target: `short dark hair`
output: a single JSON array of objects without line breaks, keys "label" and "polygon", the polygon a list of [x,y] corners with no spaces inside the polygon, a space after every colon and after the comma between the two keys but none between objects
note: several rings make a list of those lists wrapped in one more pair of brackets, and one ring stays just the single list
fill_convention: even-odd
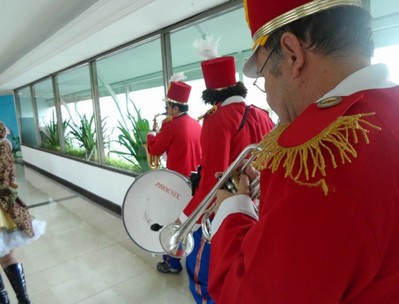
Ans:
[{"label": "short dark hair", "polygon": [[174,107],[178,107],[179,111],[182,112],[188,112],[189,108],[188,104],[181,104],[167,101],[169,102],[167,102],[172,108]]},{"label": "short dark hair", "polygon": [[279,54],[281,49],[279,42],[281,37],[284,32],[290,32],[296,35],[302,41],[308,42],[313,51],[326,55],[343,55],[348,51],[356,49],[369,58],[373,56],[374,48],[371,26],[371,17],[367,10],[354,6],[343,6],[325,10],[315,14],[303,18],[284,26],[272,33],[265,47],[269,50],[277,44],[275,54]]},{"label": "short dark hair", "polygon": [[244,84],[240,81],[239,81],[234,85],[220,90],[208,89],[204,90],[202,93],[202,98],[205,103],[205,104],[209,104],[214,105],[217,103],[222,102],[228,98],[235,95],[242,96],[244,99],[246,96],[248,91]]}]

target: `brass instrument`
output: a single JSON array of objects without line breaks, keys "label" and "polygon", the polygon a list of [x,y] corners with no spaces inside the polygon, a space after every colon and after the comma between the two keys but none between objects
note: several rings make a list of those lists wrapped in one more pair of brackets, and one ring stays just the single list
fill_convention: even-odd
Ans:
[{"label": "brass instrument", "polygon": [[[203,215],[201,226],[202,226],[203,235],[209,240],[211,239],[211,233],[209,229],[210,225],[209,217],[213,211],[215,204],[211,205],[219,189],[225,188],[229,189],[233,192],[237,191],[237,186],[233,181],[233,176],[249,154],[261,148],[257,144],[253,144],[246,147],[234,161],[230,165],[219,179],[215,185],[184,223],[180,224],[172,223],[164,226],[160,232],[159,236],[160,242],[162,247],[168,255],[178,258],[184,257],[190,254],[194,247],[194,240],[191,231],[198,219]],[[260,193],[259,180],[255,179],[250,185],[251,199],[257,199]],[[251,155],[251,156],[246,163],[240,170],[240,174],[244,172],[247,166],[255,159],[255,155]]]},{"label": "brass instrument", "polygon": [[[148,150],[147,143],[146,144],[145,142],[144,147],[146,151],[148,165],[150,169],[159,169],[161,166],[160,156],[156,155],[151,155]],[[157,121],[157,117],[163,115],[167,115],[167,113],[165,111],[164,113],[160,113],[155,115],[153,119],[153,122],[152,131],[157,132],[158,132],[159,128]]]}]

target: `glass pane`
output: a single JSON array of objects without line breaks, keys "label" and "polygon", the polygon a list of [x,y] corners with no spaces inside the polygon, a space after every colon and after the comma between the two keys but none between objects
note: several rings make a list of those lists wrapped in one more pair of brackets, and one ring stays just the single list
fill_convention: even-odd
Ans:
[{"label": "glass pane", "polygon": [[143,145],[146,140],[146,135],[150,127],[150,122],[156,114],[164,111],[164,104],[162,100],[164,96],[164,87],[162,69],[162,57],[160,43],[160,39],[156,39],[141,45],[131,48],[110,56],[100,59],[96,62],[97,68],[100,97],[100,112],[106,126],[104,134],[105,138],[105,149],[106,163],[120,168],[141,172],[148,170],[146,152]]},{"label": "glass pane", "polygon": [[50,77],[34,85],[34,89],[36,102],[38,113],[38,119],[39,129],[41,137],[41,146],[48,149],[53,150],[60,151],[60,145],[59,134],[57,124],[57,120],[54,95],[53,90],[52,81]]},{"label": "glass pane", "polygon": [[188,78],[184,81],[192,86],[189,103],[190,109],[189,114],[196,118],[205,113],[209,106],[205,106],[201,98],[205,85],[201,69],[200,63],[206,59],[200,57],[193,45],[194,39],[204,38],[212,35],[214,40],[219,39],[218,56],[231,55],[235,57],[236,61],[237,80],[241,80],[248,89],[247,103],[256,105],[270,111],[265,95],[252,85],[253,80],[245,78],[242,72],[242,67],[244,62],[251,53],[251,35],[245,19],[244,9],[240,8],[211,18],[175,32],[171,33],[171,45],[173,69],[173,73],[182,72]]},{"label": "glass pane", "polygon": [[65,137],[66,135],[66,153],[70,155],[92,161],[98,161],[97,141],[92,98],[91,93],[91,87],[89,69],[88,64],[60,74],[57,78],[60,95],[62,121],[66,123]]},{"label": "glass pane", "polygon": [[370,12],[373,18],[372,25],[375,47],[374,57],[372,61],[374,63],[385,63],[388,67],[390,74],[390,78],[394,83],[399,83],[399,60],[397,55],[399,51],[399,2],[390,0],[370,0]]},{"label": "glass pane", "polygon": [[33,102],[31,94],[30,87],[26,87],[17,91],[20,117],[21,135],[22,144],[37,147],[38,143],[35,122],[33,107]]}]

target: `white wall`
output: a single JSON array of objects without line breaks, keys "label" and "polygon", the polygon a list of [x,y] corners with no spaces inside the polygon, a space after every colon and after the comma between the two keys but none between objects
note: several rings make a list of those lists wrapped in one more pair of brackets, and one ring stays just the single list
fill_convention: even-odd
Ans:
[{"label": "white wall", "polygon": [[121,174],[90,165],[77,161],[34,149],[25,146],[21,146],[22,153],[24,161],[45,171],[84,189],[96,195],[112,202],[122,207],[125,195],[135,178],[133,177]]}]

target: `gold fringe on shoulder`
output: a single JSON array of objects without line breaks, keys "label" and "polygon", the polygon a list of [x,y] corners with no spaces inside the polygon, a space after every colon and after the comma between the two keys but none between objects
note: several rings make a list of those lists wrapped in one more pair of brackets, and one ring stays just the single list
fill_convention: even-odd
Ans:
[{"label": "gold fringe on shoulder", "polygon": [[173,120],[173,116],[169,115],[167,115],[162,122],[163,123],[168,122],[172,120]]},{"label": "gold fringe on shoulder", "polygon": [[199,121],[203,119],[208,115],[212,115],[217,111],[218,107],[215,105],[213,105],[206,113],[198,117],[197,120]]},{"label": "gold fringe on shoulder", "polygon": [[[362,118],[368,116],[375,115],[375,113],[368,113],[349,116],[342,116],[338,118],[318,135],[304,143],[298,146],[285,148],[278,144],[278,139],[288,126],[290,124],[282,124],[263,138],[259,145],[262,149],[255,151],[256,159],[253,166],[259,171],[269,168],[273,173],[282,166],[285,170],[285,177],[289,177],[297,183],[305,185],[321,187],[326,196],[328,192],[328,187],[324,178],[317,181],[312,181],[318,172],[323,178],[326,177],[326,161],[331,162],[332,167],[336,168],[340,159],[340,164],[351,163],[353,158],[357,158],[357,152],[354,145],[359,142],[360,135],[367,144],[369,143],[368,134],[370,128],[381,130],[381,128],[373,124]],[[331,149],[331,144],[338,150],[338,154]]]}]

